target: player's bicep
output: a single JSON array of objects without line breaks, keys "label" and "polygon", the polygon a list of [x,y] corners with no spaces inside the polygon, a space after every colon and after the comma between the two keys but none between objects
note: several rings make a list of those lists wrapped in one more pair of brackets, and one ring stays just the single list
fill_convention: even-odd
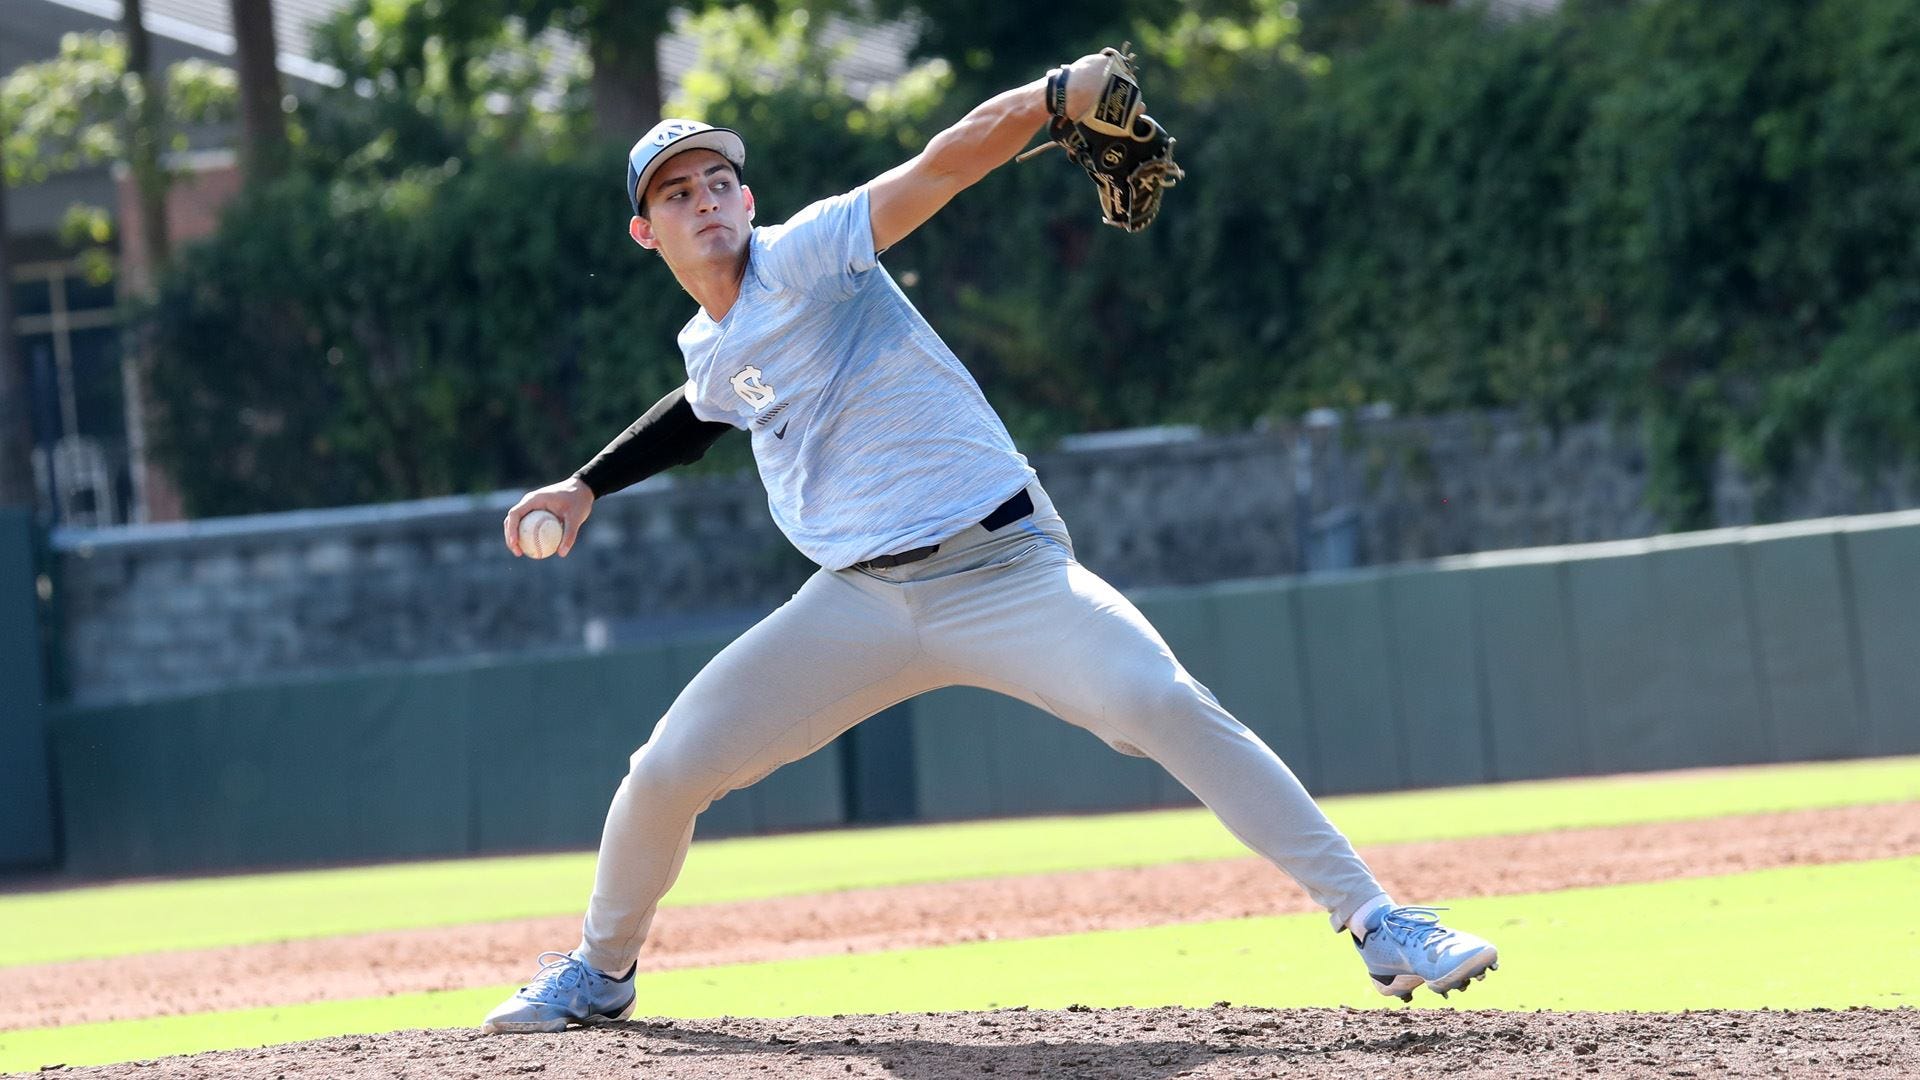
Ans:
[{"label": "player's bicep", "polygon": [[960,175],[938,169],[928,154],[922,153],[876,178],[869,186],[869,206],[875,251],[883,251],[911,233],[949,202],[969,182]]}]

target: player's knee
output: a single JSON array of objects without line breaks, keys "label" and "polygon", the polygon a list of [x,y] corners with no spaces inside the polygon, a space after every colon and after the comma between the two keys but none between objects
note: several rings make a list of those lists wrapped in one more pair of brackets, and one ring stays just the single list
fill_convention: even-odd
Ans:
[{"label": "player's knee", "polygon": [[1150,685],[1137,688],[1136,692],[1143,713],[1154,718],[1175,718],[1194,712],[1200,700],[1199,685],[1182,671],[1152,681]]},{"label": "player's knee", "polygon": [[1148,680],[1140,680],[1128,688],[1124,697],[1125,707],[1110,716],[1117,735],[1123,739],[1151,742],[1153,733],[1170,728],[1183,728],[1197,720],[1205,720],[1218,710],[1210,691],[1182,669],[1167,676]]},{"label": "player's knee", "polygon": [[664,800],[694,808],[696,812],[713,798],[715,785],[713,773],[701,765],[696,756],[674,743],[651,740],[631,756],[628,782],[638,794],[650,799]]}]

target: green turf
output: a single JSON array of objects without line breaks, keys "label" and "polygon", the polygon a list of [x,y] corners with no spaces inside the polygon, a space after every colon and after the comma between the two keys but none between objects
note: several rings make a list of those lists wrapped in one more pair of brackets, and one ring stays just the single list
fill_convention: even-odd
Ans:
[{"label": "green turf", "polygon": [[[395,929],[450,925],[579,912],[591,887],[592,855],[565,854],[133,884],[0,897],[0,966]],[[1203,810],[928,825],[728,840],[698,844],[667,903],[681,905],[918,882],[1235,857],[1247,853]],[[1702,817],[1775,810],[1920,799],[1920,758],[1908,757],[1705,773],[1495,785],[1324,800],[1328,813],[1361,845]]]},{"label": "green turf", "polygon": [[[1908,919],[1875,917],[1887,898],[1920,895],[1920,857],[1819,867],[1792,867],[1734,876],[1455,902],[1447,918],[1493,937],[1502,948],[1502,970],[1447,1003],[1422,990],[1418,1007],[1650,1011],[1912,1005],[1920,1002],[1907,974],[1920,962],[1920,931]],[[769,1016],[976,1009],[1019,1004],[1041,1007],[1232,1003],[1281,1007],[1350,1005],[1401,1008],[1373,994],[1346,944],[1317,916],[1292,916],[665,972],[640,976],[641,1014],[693,1017],[728,1015]],[[511,986],[0,1034],[0,1070],[25,1070],[56,1062],[77,1065],[401,1028],[469,1026]],[[1855,911],[1876,919],[1864,932],[1850,921]]]}]

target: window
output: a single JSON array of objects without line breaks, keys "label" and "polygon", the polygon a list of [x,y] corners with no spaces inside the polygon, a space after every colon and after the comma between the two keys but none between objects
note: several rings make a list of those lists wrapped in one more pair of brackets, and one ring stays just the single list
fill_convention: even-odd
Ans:
[{"label": "window", "polygon": [[13,333],[27,372],[35,443],[35,470],[43,497],[51,505],[53,520],[60,524],[103,525],[126,521],[130,496],[118,324],[112,287],[91,284],[71,262],[28,263],[15,268]]}]

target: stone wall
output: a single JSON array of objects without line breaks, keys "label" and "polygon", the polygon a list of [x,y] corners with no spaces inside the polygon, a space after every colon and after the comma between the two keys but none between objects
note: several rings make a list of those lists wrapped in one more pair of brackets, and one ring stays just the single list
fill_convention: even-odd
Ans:
[{"label": "stone wall", "polygon": [[[250,680],[500,654],[591,649],[608,643],[743,625],[783,601],[812,569],[773,527],[755,476],[660,478],[600,502],[571,557],[540,562],[512,559],[503,548],[499,521],[518,493],[55,534],[66,691],[77,702],[128,700]],[[1413,560],[1475,551],[1645,536],[1661,530],[1643,504],[1647,461],[1638,437],[1598,423],[1553,432],[1510,416],[1481,415],[1283,429],[1096,451],[1055,452],[1035,457],[1036,467],[1071,529],[1082,561],[1124,589]],[[1749,524],[1765,505],[1772,520],[1920,506],[1911,469],[1876,487],[1859,483],[1831,449],[1791,484],[1762,491],[1726,465],[1714,504],[1722,525]]]}]

